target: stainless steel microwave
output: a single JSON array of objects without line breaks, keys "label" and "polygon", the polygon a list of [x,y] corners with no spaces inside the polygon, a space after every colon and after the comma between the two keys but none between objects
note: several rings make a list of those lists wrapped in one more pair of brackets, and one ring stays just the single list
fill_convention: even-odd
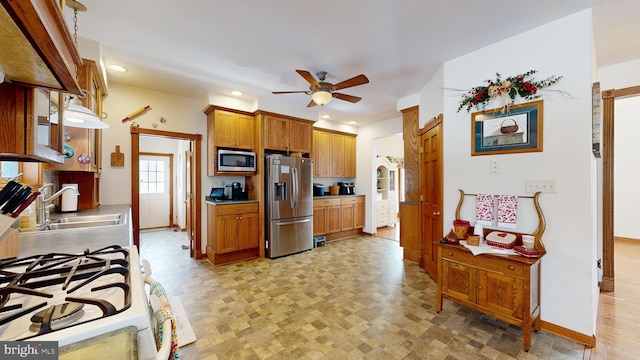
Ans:
[{"label": "stainless steel microwave", "polygon": [[255,152],[222,149],[218,149],[217,158],[217,172],[256,172],[256,156]]}]

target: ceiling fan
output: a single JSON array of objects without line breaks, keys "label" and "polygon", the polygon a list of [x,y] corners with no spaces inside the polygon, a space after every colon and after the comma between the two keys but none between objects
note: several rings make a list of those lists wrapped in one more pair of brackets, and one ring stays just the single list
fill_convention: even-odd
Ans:
[{"label": "ceiling fan", "polygon": [[285,91],[273,92],[273,94],[281,94],[304,93],[312,96],[312,99],[307,106],[308,107],[319,105],[324,105],[330,102],[332,98],[335,98],[355,103],[362,99],[359,97],[336,92],[335,91],[347,88],[365,84],[369,82],[368,78],[363,74],[359,75],[336,84],[332,84],[325,81],[327,73],[323,71],[317,73],[318,81],[314,78],[310,72],[303,70],[296,70],[310,85],[309,90],[303,91]]}]

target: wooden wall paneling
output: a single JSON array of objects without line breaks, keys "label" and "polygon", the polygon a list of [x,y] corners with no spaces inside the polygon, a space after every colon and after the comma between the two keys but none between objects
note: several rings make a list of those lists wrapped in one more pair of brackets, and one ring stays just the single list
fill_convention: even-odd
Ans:
[{"label": "wooden wall paneling", "polygon": [[419,131],[419,109],[417,106],[401,110],[403,117],[404,161],[404,201],[400,202],[400,245],[403,247],[404,259],[411,261],[417,262],[421,259],[420,250],[420,197],[419,164],[420,160],[419,145],[420,140]]}]

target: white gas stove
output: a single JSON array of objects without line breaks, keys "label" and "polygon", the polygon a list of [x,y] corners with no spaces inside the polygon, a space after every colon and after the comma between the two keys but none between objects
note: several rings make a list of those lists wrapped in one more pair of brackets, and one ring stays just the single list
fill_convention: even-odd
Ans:
[{"label": "white gas stove", "polygon": [[137,248],[133,246],[122,247],[115,245],[97,250],[87,250],[81,254],[50,253],[0,262],[0,340],[57,341],[60,347],[130,326],[138,328],[138,351],[140,359],[154,359],[157,353],[152,328],[150,324],[148,304]]}]

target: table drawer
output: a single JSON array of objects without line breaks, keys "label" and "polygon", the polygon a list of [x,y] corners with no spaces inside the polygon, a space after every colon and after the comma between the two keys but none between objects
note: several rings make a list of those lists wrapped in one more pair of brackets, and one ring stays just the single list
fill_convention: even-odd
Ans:
[{"label": "table drawer", "polygon": [[442,257],[445,259],[470,265],[481,268],[498,272],[512,276],[521,277],[524,275],[524,265],[515,261],[509,261],[507,257],[494,256],[488,255],[480,255],[474,256],[472,253],[465,249],[459,249],[448,247],[443,247],[442,252]]}]

